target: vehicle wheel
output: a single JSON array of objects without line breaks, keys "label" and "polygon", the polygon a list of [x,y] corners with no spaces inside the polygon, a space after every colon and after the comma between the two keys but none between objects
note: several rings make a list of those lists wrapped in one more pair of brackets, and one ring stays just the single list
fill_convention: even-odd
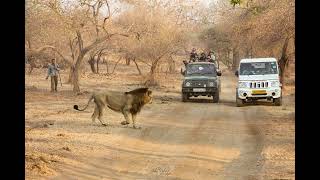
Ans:
[{"label": "vehicle wheel", "polygon": [[237,107],[241,107],[244,106],[244,100],[240,99],[241,98],[236,98],[236,101]]},{"label": "vehicle wheel", "polygon": [[274,105],[277,106],[281,106],[282,104],[282,97],[277,98],[273,99]]},{"label": "vehicle wheel", "polygon": [[184,93],[182,93],[182,102],[185,102],[189,100],[189,98],[188,94]]},{"label": "vehicle wheel", "polygon": [[213,94],[213,103],[218,103],[219,101],[219,91],[217,91],[217,92]]},{"label": "vehicle wheel", "polygon": [[236,103],[237,107],[240,107],[244,106],[244,100],[243,100],[239,98],[238,99],[237,91],[236,93]]}]

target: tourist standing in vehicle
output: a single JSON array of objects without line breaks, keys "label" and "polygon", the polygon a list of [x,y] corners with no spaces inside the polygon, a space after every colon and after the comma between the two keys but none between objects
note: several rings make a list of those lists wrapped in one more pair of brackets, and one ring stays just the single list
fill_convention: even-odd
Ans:
[{"label": "tourist standing in vehicle", "polygon": [[218,66],[214,52],[211,50],[210,50],[208,54],[209,63],[210,62],[211,62],[215,64],[217,68]]},{"label": "tourist standing in vehicle", "polygon": [[190,54],[190,58],[189,62],[196,62],[198,58],[198,53],[197,55],[196,50],[197,49],[193,48]]},{"label": "tourist standing in vehicle", "polygon": [[199,62],[205,62],[207,58],[205,53],[203,52],[202,51],[200,58],[199,57]]}]

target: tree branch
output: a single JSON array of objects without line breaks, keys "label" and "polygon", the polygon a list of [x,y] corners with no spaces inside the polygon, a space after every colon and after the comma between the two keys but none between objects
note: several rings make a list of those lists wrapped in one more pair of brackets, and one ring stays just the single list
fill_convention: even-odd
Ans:
[{"label": "tree branch", "polygon": [[111,38],[112,36],[117,35],[128,37],[128,36],[127,34],[117,33],[113,33],[115,34],[110,34],[105,36],[101,38],[96,40],[96,41],[92,43],[88,46],[83,49],[83,50],[81,51],[86,52],[90,50],[95,47],[97,47],[95,46]]},{"label": "tree branch", "polygon": [[68,59],[64,57],[60,51],[56,49],[56,47],[48,45],[44,45],[46,46],[43,46],[35,50],[36,53],[40,53],[48,49],[50,49],[57,53],[67,64],[72,65],[72,62],[68,60]]},{"label": "tree branch", "polygon": [[78,40],[79,51],[83,51],[83,42],[81,34],[79,30],[76,31],[76,32]]},{"label": "tree branch", "polygon": [[122,58],[121,56],[116,63],[111,73],[109,74],[113,74],[118,64]]}]

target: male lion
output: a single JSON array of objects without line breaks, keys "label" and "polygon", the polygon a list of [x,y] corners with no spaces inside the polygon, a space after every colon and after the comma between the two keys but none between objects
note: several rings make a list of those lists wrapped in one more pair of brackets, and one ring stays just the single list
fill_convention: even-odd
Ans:
[{"label": "male lion", "polygon": [[113,91],[97,92],[93,93],[88,102],[85,108],[81,109],[78,108],[78,105],[74,105],[74,109],[80,111],[84,111],[88,107],[90,102],[94,100],[96,106],[92,115],[92,120],[94,123],[97,116],[102,125],[106,126],[102,119],[103,111],[106,106],[112,110],[117,112],[121,112],[125,117],[126,121],[121,122],[122,125],[126,125],[130,124],[130,120],[129,115],[132,114],[133,128],[137,128],[135,124],[136,117],[137,115],[145,104],[152,103],[152,91],[148,90],[148,88],[139,88],[128,92],[119,92]]}]

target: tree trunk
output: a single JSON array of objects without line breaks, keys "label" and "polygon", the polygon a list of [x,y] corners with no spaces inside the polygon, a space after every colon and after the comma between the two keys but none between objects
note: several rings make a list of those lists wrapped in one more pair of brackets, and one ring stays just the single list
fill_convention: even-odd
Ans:
[{"label": "tree trunk", "polygon": [[108,61],[105,61],[105,62],[107,69],[107,74],[109,74],[109,66]]},{"label": "tree trunk", "polygon": [[145,82],[145,85],[149,86],[153,86],[158,85],[158,84],[155,79],[155,75],[158,64],[157,61],[156,62],[152,64],[150,71],[150,75],[149,79]]},{"label": "tree trunk", "polygon": [[88,62],[90,65],[91,70],[94,74],[95,73],[97,72],[95,68],[95,62],[94,57],[91,56]]},{"label": "tree trunk", "polygon": [[74,68],[71,64],[69,72],[69,77],[67,83],[71,83],[72,85],[73,81]]},{"label": "tree trunk", "polygon": [[73,91],[74,93],[78,93],[80,92],[79,79],[79,68],[75,68],[74,70],[73,77]]},{"label": "tree trunk", "polygon": [[126,65],[129,66],[130,64],[131,58],[129,57],[125,57]]},{"label": "tree trunk", "polygon": [[150,70],[150,75],[154,75],[156,71],[157,67],[157,63],[153,63]]},{"label": "tree trunk", "polygon": [[288,45],[289,41],[289,37],[288,36],[285,40],[285,41],[282,48],[281,56],[278,62],[280,70],[280,81],[283,85],[284,76],[287,65],[289,61],[289,59],[287,53]]},{"label": "tree trunk", "polygon": [[247,47],[245,51],[245,58],[249,58],[250,54],[250,51],[248,47]]},{"label": "tree trunk", "polygon": [[229,62],[230,56],[230,49],[227,49],[227,58]]},{"label": "tree trunk", "polygon": [[175,71],[175,62],[173,58],[171,57],[173,56],[170,56],[169,65],[169,71],[170,73],[174,73]]},{"label": "tree trunk", "polygon": [[236,70],[238,68],[239,60],[240,60],[239,57],[239,52],[238,48],[234,47],[233,50],[233,55],[232,66],[232,70]]},{"label": "tree trunk", "polygon": [[132,61],[134,62],[139,73],[139,75],[142,75],[141,71],[135,59],[135,57]]},{"label": "tree trunk", "polygon": [[102,55],[103,51],[104,50],[100,50],[100,51],[97,58],[96,65],[96,71],[98,75],[99,73],[99,64],[101,60],[103,53]]},{"label": "tree trunk", "polygon": [[99,67],[100,57],[98,57],[96,64],[96,73],[99,74]]},{"label": "tree trunk", "polygon": [[228,60],[228,49],[223,49],[221,53],[221,56],[220,60],[224,61],[222,62],[227,62]]},{"label": "tree trunk", "polygon": [[80,92],[79,79],[80,71],[81,63],[84,57],[84,53],[82,52],[81,51],[77,59],[76,63],[74,67],[73,73],[72,77],[73,75],[73,83],[72,81],[73,87],[73,91],[74,93],[78,93]]},{"label": "tree trunk", "polygon": [[123,57],[120,57],[114,66],[113,70],[112,70],[111,74],[113,74],[118,64],[122,58]]},{"label": "tree trunk", "polygon": [[253,49],[251,45],[250,47],[246,47],[245,52],[245,58],[252,58]]},{"label": "tree trunk", "polygon": [[[220,62],[221,62],[227,66],[228,68],[232,68],[230,67],[230,63],[228,59],[229,58],[224,58],[223,56],[224,50],[219,49],[215,54],[215,57],[218,64],[218,67],[220,67]],[[228,52],[227,51],[226,56],[228,56]]]}]

